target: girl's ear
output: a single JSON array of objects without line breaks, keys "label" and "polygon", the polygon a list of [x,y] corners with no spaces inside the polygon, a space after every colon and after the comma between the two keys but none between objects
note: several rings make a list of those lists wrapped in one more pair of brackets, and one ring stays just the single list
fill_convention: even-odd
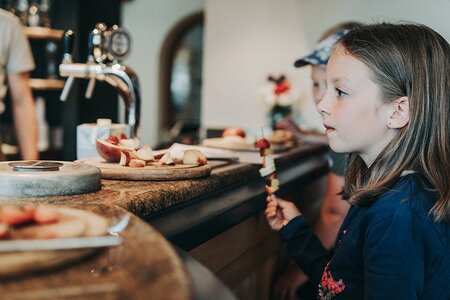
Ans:
[{"label": "girl's ear", "polygon": [[389,118],[387,126],[390,128],[394,129],[398,129],[402,128],[408,124],[410,116],[409,107],[409,101],[408,97],[404,96],[395,100],[392,104],[392,110],[390,115]]}]

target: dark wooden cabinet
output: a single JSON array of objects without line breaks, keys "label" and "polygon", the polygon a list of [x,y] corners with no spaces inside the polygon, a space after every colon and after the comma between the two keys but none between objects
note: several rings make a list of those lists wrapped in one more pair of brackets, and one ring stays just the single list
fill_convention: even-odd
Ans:
[{"label": "dark wooden cabinet", "polygon": [[[30,41],[36,65],[35,69],[31,74],[32,79],[30,82],[35,99],[39,97],[45,99],[45,118],[49,128],[48,135],[49,148],[40,155],[40,159],[71,160],[76,160],[76,126],[83,123],[95,123],[98,118],[109,118],[114,122],[118,122],[118,96],[116,90],[111,86],[103,82],[97,82],[92,98],[88,100],[84,96],[88,81],[83,79],[76,79],[70,92],[68,99],[64,102],[59,100],[60,95],[66,79],[59,77],[59,73],[49,76],[48,67],[49,62],[46,48],[49,42],[54,42],[58,50],[53,54],[57,58],[56,71],[61,60],[62,56],[61,38],[65,30],[69,29],[75,32],[75,39],[73,55],[74,62],[86,62],[88,47],[88,35],[98,22],[103,22],[109,27],[116,24],[120,25],[120,16],[121,4],[119,0],[92,0],[88,1],[64,0],[52,1],[51,20],[51,28],[35,27],[26,27],[25,31]],[[6,98],[6,111],[2,118],[2,134],[6,143],[16,145],[16,141],[13,126],[10,101]],[[7,159],[17,159],[19,155],[10,155]]]},{"label": "dark wooden cabinet", "polygon": [[[97,82],[92,98],[88,100],[84,97],[88,81],[83,79],[77,79],[75,82],[69,97],[65,103],[61,113],[62,115],[62,123],[64,130],[64,149],[62,158],[65,160],[72,160],[76,159],[76,126],[83,123],[91,123],[96,122],[97,118],[109,118],[116,122],[118,121],[118,96],[116,90],[109,85],[103,82]],[[75,33],[75,40],[73,57],[75,62],[86,62],[88,51],[88,35],[98,22],[103,22],[109,27],[115,24],[121,25],[120,15],[121,5],[119,0],[99,0],[81,1],[67,0],[65,1],[55,1],[55,14],[56,16],[54,24],[55,28],[72,29]]]}]

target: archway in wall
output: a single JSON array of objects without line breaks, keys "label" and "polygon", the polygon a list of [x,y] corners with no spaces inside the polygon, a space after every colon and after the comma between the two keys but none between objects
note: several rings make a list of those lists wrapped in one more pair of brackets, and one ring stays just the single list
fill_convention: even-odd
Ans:
[{"label": "archway in wall", "polygon": [[168,34],[161,49],[160,62],[159,107],[159,138],[161,146],[170,146],[172,142],[193,143],[198,142],[198,133],[200,126],[200,113],[202,74],[203,46],[203,34],[204,16],[203,12],[199,12],[185,18],[176,24]]}]

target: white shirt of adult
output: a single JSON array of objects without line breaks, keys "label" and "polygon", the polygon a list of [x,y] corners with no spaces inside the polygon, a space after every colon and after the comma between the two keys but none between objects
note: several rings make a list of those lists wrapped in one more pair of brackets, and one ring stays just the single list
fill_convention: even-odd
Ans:
[{"label": "white shirt of adult", "polygon": [[7,92],[6,73],[19,73],[32,71],[35,67],[35,65],[29,43],[23,31],[22,25],[16,16],[4,10],[0,9],[0,114],[4,112],[4,99]]}]

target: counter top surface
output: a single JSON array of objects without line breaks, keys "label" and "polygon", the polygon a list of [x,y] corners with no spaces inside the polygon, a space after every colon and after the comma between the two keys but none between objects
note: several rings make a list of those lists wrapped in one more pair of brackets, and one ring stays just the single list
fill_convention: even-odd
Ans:
[{"label": "counter top surface", "polygon": [[[191,297],[191,289],[189,279],[177,254],[167,240],[186,251],[205,241],[264,208],[264,181],[258,174],[260,166],[240,163],[232,163],[214,167],[210,176],[196,179],[171,181],[136,181],[102,180],[102,188],[98,192],[80,195],[45,197],[0,197],[0,203],[19,202],[45,203],[59,205],[66,205],[91,210],[99,206],[114,207],[119,210],[128,210],[134,214],[131,224],[124,233],[124,244],[118,248],[119,253],[113,248],[62,272],[76,285],[87,285],[97,283],[104,283],[111,288],[123,289],[125,295],[135,285],[139,286],[138,292],[144,294],[149,290],[153,295],[157,290],[168,294],[156,299],[183,299]],[[322,145],[305,145],[293,149],[285,153],[276,161],[281,183],[294,186],[307,183],[324,174],[328,167],[326,159],[327,147]],[[32,290],[64,286],[59,272],[28,278],[15,282],[0,284],[0,291],[20,291],[20,287],[24,284]],[[90,272],[97,264],[107,260],[112,256],[120,256],[120,266],[111,272],[95,277]],[[134,259],[141,265],[138,269],[130,261]],[[142,249],[151,249],[151,251],[142,251]],[[154,226],[149,226],[143,219]]]},{"label": "counter top surface", "polygon": [[[212,168],[211,175],[201,178],[185,180],[159,181],[102,180],[102,186],[99,192],[78,195],[45,197],[0,197],[0,202],[45,202],[54,204],[69,203],[73,205],[100,204],[114,204],[122,207],[138,216],[154,226],[170,241],[184,250],[189,250],[224,230],[229,228],[248,217],[263,210],[265,205],[264,180],[259,174],[260,165],[241,163],[223,164]],[[327,153],[328,147],[322,144],[304,144],[283,153],[276,159],[277,173],[281,183],[279,194],[283,195],[283,191],[289,189],[294,190],[311,182],[319,177],[324,175],[328,169]]]},{"label": "counter top surface", "polygon": [[[258,172],[260,166],[242,163],[231,163],[214,167],[210,176],[196,179],[167,181],[138,181],[116,180],[102,180],[102,186],[100,191],[93,193],[65,196],[39,197],[0,197],[0,203],[25,201],[30,202],[67,203],[84,205],[93,203],[116,204],[132,212],[138,216],[144,218],[178,205],[184,204],[193,199],[224,189],[228,189],[236,185],[241,185],[251,181],[257,180],[264,186],[264,182]],[[324,153],[328,147],[317,144],[298,147],[286,152],[276,161],[278,170],[282,170],[298,164],[310,156],[316,156]]]}]

